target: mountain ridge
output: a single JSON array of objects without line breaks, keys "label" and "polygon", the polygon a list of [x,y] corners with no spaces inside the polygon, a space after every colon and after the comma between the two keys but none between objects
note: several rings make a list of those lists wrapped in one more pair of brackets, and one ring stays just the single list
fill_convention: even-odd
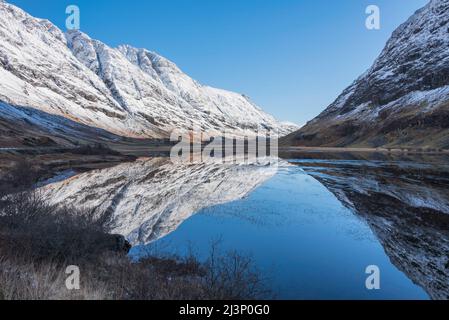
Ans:
[{"label": "mountain ridge", "polygon": [[298,131],[282,139],[282,145],[322,147],[395,147],[400,146],[449,148],[449,52],[446,48],[449,44],[449,0],[433,0],[417,11],[394,31],[382,52],[370,68],[352,83],[328,108]]},{"label": "mountain ridge", "polygon": [[[53,115],[61,116],[84,125],[105,130],[116,135],[131,138],[145,138],[165,139],[169,137],[171,131],[196,127],[209,132],[220,133],[224,131],[237,136],[256,135],[258,130],[266,129],[278,132],[282,136],[297,129],[290,124],[284,124],[263,111],[243,95],[201,85],[180,70],[173,62],[147,50],[123,46],[113,48],[78,31],[63,32],[48,20],[33,17],[20,8],[5,2],[0,2],[0,101],[13,107],[17,106],[31,108]],[[138,60],[134,61],[131,53],[135,53]]]}]

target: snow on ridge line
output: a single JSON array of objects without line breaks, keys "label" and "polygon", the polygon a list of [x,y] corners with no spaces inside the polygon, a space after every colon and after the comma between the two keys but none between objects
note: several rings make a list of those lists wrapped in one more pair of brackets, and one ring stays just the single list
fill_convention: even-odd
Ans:
[{"label": "snow on ridge line", "polygon": [[127,46],[122,46],[117,49],[112,48],[79,32],[64,33],[47,20],[34,18],[21,9],[3,2],[0,6],[0,14],[6,23],[0,23],[0,72],[6,74],[0,78],[0,97],[5,97],[7,103],[35,108],[50,113],[66,117],[72,120],[91,126],[95,126],[122,136],[159,138],[166,137],[171,130],[195,126],[207,131],[226,131],[238,135],[254,135],[258,128],[267,128],[278,131],[281,136],[298,128],[288,124],[281,123],[252,103],[246,96],[228,91],[203,86],[182,72],[174,63],[163,57],[144,49],[137,49]]}]

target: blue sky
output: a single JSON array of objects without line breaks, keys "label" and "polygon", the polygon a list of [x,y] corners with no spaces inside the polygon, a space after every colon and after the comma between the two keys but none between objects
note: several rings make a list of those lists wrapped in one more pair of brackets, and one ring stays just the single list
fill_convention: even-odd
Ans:
[{"label": "blue sky", "polygon": [[[415,11],[426,4],[426,0],[217,0],[57,0],[7,0],[35,16],[49,19],[61,28],[65,28],[65,7],[70,4],[79,5],[81,13],[81,31],[112,46],[127,44],[155,51],[172,60],[185,72],[202,83],[246,94],[265,110],[280,119],[302,124],[316,116],[339,95],[344,88],[369,67],[380,52],[394,29],[403,22]],[[381,30],[369,30],[365,28],[365,8],[371,4],[379,5],[381,12]]]}]

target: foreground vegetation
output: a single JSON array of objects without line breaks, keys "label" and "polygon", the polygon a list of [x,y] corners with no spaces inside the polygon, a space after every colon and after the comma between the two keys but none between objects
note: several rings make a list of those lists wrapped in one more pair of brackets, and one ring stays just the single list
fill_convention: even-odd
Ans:
[{"label": "foreground vegetation", "polygon": [[[90,212],[81,211],[68,207],[59,207],[51,205],[36,191],[30,188],[33,184],[33,174],[23,163],[8,174],[3,181],[14,183],[8,187],[4,182],[0,188],[0,299],[14,300],[19,299],[33,300],[44,299],[115,299],[119,300],[132,299],[144,300],[151,299],[250,299],[267,298],[272,295],[265,287],[259,273],[254,269],[251,259],[234,253],[219,253],[214,246],[207,261],[200,261],[192,255],[187,257],[159,256],[147,256],[134,263],[128,256],[129,245],[122,236],[109,234],[106,220],[102,217],[95,216]],[[72,265],[78,266],[80,271],[80,290],[69,290],[66,286],[66,268]]]}]

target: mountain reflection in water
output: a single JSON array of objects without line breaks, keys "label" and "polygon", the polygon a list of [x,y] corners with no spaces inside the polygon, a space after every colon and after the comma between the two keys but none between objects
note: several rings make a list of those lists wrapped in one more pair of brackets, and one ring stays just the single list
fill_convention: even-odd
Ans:
[{"label": "mountain reflection in water", "polygon": [[400,160],[393,161],[339,160],[335,161],[321,160],[303,160],[291,161],[292,164],[299,166],[308,174],[314,177],[330,190],[344,205],[357,215],[365,220],[382,245],[394,265],[403,272],[415,283],[422,287],[434,299],[449,299],[449,167],[447,159],[423,163]]},{"label": "mountain reflection in water", "polygon": [[[166,158],[141,159],[134,163],[127,163],[111,168],[92,171],[43,187],[43,191],[53,203],[87,207],[99,214],[107,214],[112,232],[126,235],[137,249],[166,240],[179,244],[193,240],[194,245],[209,240],[206,236],[215,235],[233,238],[232,249],[249,249],[259,254],[259,260],[277,260],[284,270],[277,270],[280,279],[277,284],[286,293],[279,296],[286,298],[370,298],[359,278],[352,292],[346,278],[332,285],[347,287],[348,295],[338,295],[339,291],[308,283],[325,270],[334,270],[334,278],[339,276],[338,270],[327,261],[317,259],[319,252],[335,251],[343,256],[359,249],[361,239],[347,237],[343,240],[332,235],[332,228],[354,222],[335,203],[358,219],[354,228],[369,238],[371,233],[384,251],[376,254],[367,250],[365,257],[354,257],[354,264],[368,261],[375,256],[386,255],[386,260],[424,290],[432,299],[449,299],[449,172],[448,159],[428,158],[387,159],[382,156],[371,155],[366,157],[339,154],[335,156],[302,156],[290,155],[288,162],[281,162],[280,167],[265,165],[173,164]],[[420,293],[402,280],[397,280],[403,288],[389,291],[380,298],[422,297]],[[346,258],[347,269],[360,270],[360,265],[349,267],[351,260]],[[296,269],[298,286],[291,280]],[[250,241],[259,237],[265,241],[262,249],[260,241]],[[340,221],[334,225],[325,219]],[[300,192],[302,188],[311,188],[306,192]],[[308,289],[310,296],[301,292]],[[269,245],[277,249],[270,252]],[[291,239],[284,243],[282,237]],[[305,233],[309,242],[304,242]],[[230,230],[224,228],[227,222]]]},{"label": "mountain reflection in water", "polygon": [[48,185],[42,188],[45,195],[52,203],[68,205],[87,208],[92,210],[98,215],[106,215],[112,232],[125,235],[132,244],[147,243],[158,239],[175,230],[179,225],[193,214],[203,208],[240,199],[276,173],[276,167],[268,165],[245,165],[223,164],[174,164],[167,158],[154,158],[152,159],[140,159],[133,163],[126,163],[110,168],[92,171],[75,176],[65,181]]}]

